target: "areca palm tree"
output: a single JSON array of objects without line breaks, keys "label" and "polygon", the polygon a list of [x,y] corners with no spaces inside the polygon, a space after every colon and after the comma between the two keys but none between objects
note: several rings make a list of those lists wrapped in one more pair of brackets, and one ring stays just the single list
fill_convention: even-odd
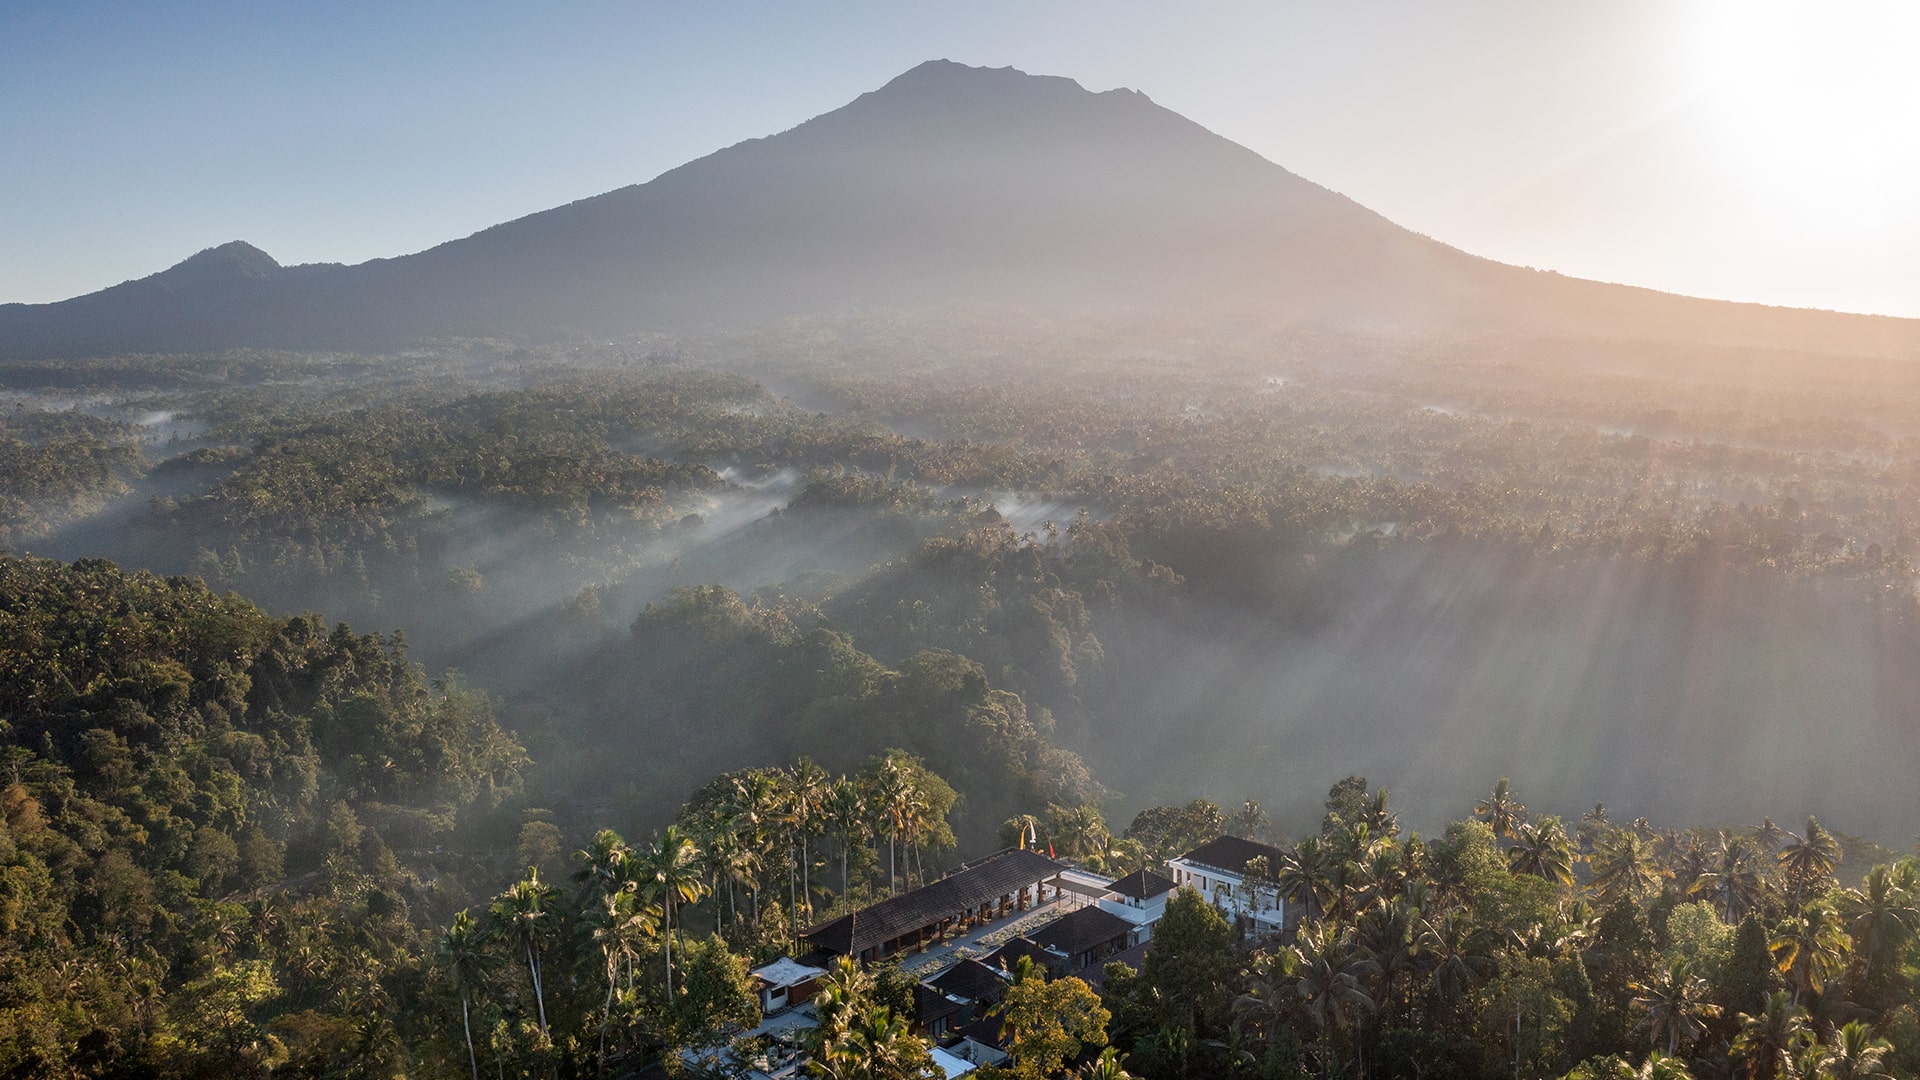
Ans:
[{"label": "areca palm tree", "polygon": [[542,948],[557,923],[553,908],[558,897],[556,891],[540,881],[537,868],[529,867],[525,878],[511,886],[492,902],[490,912],[499,931],[505,935],[528,966],[535,997],[539,1029],[544,1036],[547,1031],[542,974]]},{"label": "areca palm tree", "polygon": [[1517,875],[1537,876],[1549,881],[1569,886],[1573,882],[1572,853],[1563,827],[1558,817],[1546,817],[1536,823],[1522,822],[1516,827],[1516,844],[1509,852],[1509,869]]},{"label": "areca palm tree", "polygon": [[1821,826],[1815,817],[1809,815],[1805,835],[1788,834],[1790,842],[1781,849],[1777,857],[1790,887],[1793,902],[1798,905],[1808,894],[1818,891],[1818,886],[1830,878],[1843,853],[1836,839]]},{"label": "areca palm tree", "polygon": [[438,943],[438,956],[442,970],[461,999],[463,1030],[474,1080],[479,1080],[477,1058],[471,1028],[471,1003],[474,992],[485,983],[488,972],[498,964],[498,959],[484,949],[484,936],[467,911],[463,909],[455,915],[452,924]]},{"label": "areca palm tree", "polygon": [[1682,1043],[1693,1043],[1705,1033],[1706,1021],[1720,1015],[1721,1009],[1707,1000],[1709,989],[1706,980],[1695,975],[1689,961],[1677,960],[1650,983],[1632,985],[1637,995],[1632,1001],[1633,1007],[1646,1011],[1641,1026],[1647,1029],[1651,1040],[1657,1046],[1664,1035],[1669,1056],[1677,1056]]},{"label": "areca palm tree", "polygon": [[1791,1073],[1800,1054],[1813,1039],[1805,1010],[1793,1002],[1791,994],[1783,990],[1768,993],[1759,1014],[1738,1014],[1739,1029],[1731,1045],[1731,1054],[1745,1065],[1748,1075],[1757,1080],[1771,1080]]},{"label": "areca palm tree", "polygon": [[662,940],[665,959],[665,984],[668,997],[672,1001],[672,933],[674,913],[677,906],[696,902],[706,893],[706,885],[697,871],[698,847],[675,825],[668,825],[643,855],[640,871],[636,876],[642,895],[660,905],[662,914]]},{"label": "areca palm tree", "polygon": [[1527,809],[1513,797],[1509,779],[1501,776],[1496,783],[1491,793],[1474,807],[1474,815],[1485,818],[1497,837],[1504,839],[1513,836],[1519,825],[1527,821]]},{"label": "areca palm tree", "polygon": [[1804,992],[1820,992],[1825,984],[1839,974],[1845,967],[1849,942],[1843,930],[1838,913],[1824,901],[1814,901],[1785,923],[1772,940],[1771,947],[1777,969],[1787,977],[1794,990],[1794,1003],[1800,1003]]}]

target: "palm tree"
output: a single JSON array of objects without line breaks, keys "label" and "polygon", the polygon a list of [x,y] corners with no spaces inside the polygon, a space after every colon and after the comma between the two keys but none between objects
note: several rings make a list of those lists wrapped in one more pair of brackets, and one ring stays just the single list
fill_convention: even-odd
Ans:
[{"label": "palm tree", "polygon": [[1600,842],[1592,858],[1593,884],[1598,888],[1601,902],[1609,905],[1621,899],[1637,900],[1655,890],[1663,878],[1671,876],[1671,872],[1656,864],[1651,846],[1647,840],[1634,830],[1620,828]]},{"label": "palm tree", "polygon": [[1751,835],[1755,843],[1762,852],[1770,854],[1776,852],[1783,840],[1788,834],[1772,821],[1770,816],[1763,816],[1763,822],[1758,826],[1753,827]]},{"label": "palm tree", "polygon": [[812,911],[810,839],[818,833],[818,824],[832,791],[832,781],[825,770],[805,756],[795,762],[791,771],[790,792],[792,805],[801,842],[801,866],[803,911],[796,911],[796,918]]},{"label": "palm tree", "polygon": [[637,876],[642,894],[661,905],[666,987],[669,1002],[673,993],[671,956],[673,915],[676,905],[695,903],[706,893],[706,886],[696,870],[699,853],[693,841],[682,833],[677,825],[668,825],[643,855],[641,871]]},{"label": "palm tree", "polygon": [[1256,1040],[1263,1043],[1270,1041],[1275,1034],[1286,1027],[1295,1006],[1293,991],[1294,977],[1300,962],[1298,953],[1290,948],[1273,953],[1264,954],[1255,960],[1248,989],[1234,1000],[1232,1007],[1233,1023],[1236,1030],[1243,1033],[1250,1028]]},{"label": "palm tree", "polygon": [[1817,1075],[1826,1080],[1893,1080],[1885,1070],[1885,1060],[1893,1048],[1889,1041],[1875,1036],[1869,1026],[1860,1021],[1852,1021],[1840,1028],[1833,1041],[1820,1056]]},{"label": "palm tree", "polygon": [[896,871],[898,841],[913,819],[915,805],[924,801],[912,774],[898,758],[890,756],[882,762],[875,778],[873,808],[889,826],[888,871],[889,895],[897,895]]},{"label": "palm tree", "polygon": [[1509,779],[1501,776],[1488,797],[1475,805],[1474,814],[1485,818],[1497,837],[1504,839],[1513,835],[1519,826],[1527,820],[1527,809],[1513,797]]},{"label": "palm tree", "polygon": [[1784,990],[1767,993],[1760,1014],[1738,1014],[1739,1030],[1731,1045],[1731,1054],[1745,1064],[1749,1076],[1757,1080],[1771,1080],[1791,1073],[1798,1056],[1813,1039],[1805,1010],[1793,1002],[1790,994]]},{"label": "palm tree", "polygon": [[1910,885],[1915,864],[1908,860],[1899,872],[1883,863],[1870,869],[1860,890],[1848,890],[1841,900],[1841,912],[1847,923],[1854,953],[1863,960],[1862,979],[1871,978],[1875,957],[1897,956],[1897,951],[1920,931],[1920,898],[1916,898]]},{"label": "palm tree", "polygon": [[1706,1001],[1709,990],[1706,980],[1695,976],[1690,961],[1678,960],[1651,983],[1631,985],[1638,995],[1632,1000],[1633,1007],[1647,1012],[1642,1021],[1656,1047],[1664,1034],[1669,1056],[1677,1056],[1682,1043],[1693,1043],[1705,1033],[1705,1021],[1720,1015],[1720,1007]]},{"label": "palm tree", "polygon": [[849,857],[852,847],[865,839],[871,815],[862,786],[856,781],[843,776],[834,780],[825,805],[827,819],[839,839],[842,885],[840,897],[843,901],[849,894]]},{"label": "palm tree", "polygon": [[1098,1058],[1082,1065],[1077,1075],[1082,1080],[1134,1080],[1131,1074],[1126,1071],[1123,1065],[1123,1056],[1112,1046],[1103,1048]]},{"label": "palm tree", "polygon": [[1354,1029],[1362,1016],[1377,1011],[1377,1004],[1365,988],[1366,981],[1379,974],[1379,965],[1353,944],[1349,936],[1333,937],[1320,928],[1303,931],[1293,949],[1299,959],[1289,979],[1299,1013],[1320,1032],[1324,1049],[1321,1063],[1323,1076],[1330,1071],[1332,1036]]},{"label": "palm tree", "polygon": [[1516,845],[1509,853],[1509,869],[1517,875],[1532,875],[1567,886],[1573,883],[1572,855],[1563,826],[1557,817],[1546,817],[1535,823],[1521,822],[1516,829]]},{"label": "palm tree", "polygon": [[1722,833],[1706,869],[1695,877],[1688,890],[1689,894],[1707,896],[1726,923],[1737,924],[1749,912],[1759,906],[1767,893],[1767,882],[1757,858],[1743,835]]},{"label": "palm tree", "polygon": [[1805,991],[1817,992],[1844,969],[1849,944],[1837,912],[1824,901],[1813,901],[1785,923],[1770,944],[1778,971],[1787,976],[1794,989],[1794,1003],[1799,1004]]},{"label": "palm tree", "polygon": [[1284,855],[1278,871],[1278,882],[1282,895],[1292,901],[1300,903],[1309,918],[1318,918],[1324,911],[1328,892],[1327,869],[1336,859],[1317,836],[1309,836]]},{"label": "palm tree", "polygon": [[471,1002],[474,991],[485,983],[488,973],[499,961],[484,948],[484,936],[467,911],[463,909],[455,915],[451,926],[441,938],[438,948],[440,967],[459,996],[462,1007],[463,1030],[474,1080],[478,1080],[477,1056],[472,1036],[470,1016]]},{"label": "palm tree", "polygon": [[554,928],[556,917],[552,909],[557,897],[556,891],[539,880],[537,868],[529,867],[525,878],[511,886],[492,902],[490,912],[497,926],[528,965],[536,1002],[539,1029],[544,1036],[547,1030],[542,979],[542,945]]},{"label": "palm tree", "polygon": [[[724,809],[733,831],[743,847],[752,853],[756,867],[765,868],[777,843],[777,821],[781,789],[772,773],[764,769],[751,769],[735,775]],[[755,924],[759,925],[759,901],[760,878],[757,873],[748,880]]]},{"label": "palm tree", "polygon": [[1447,1005],[1463,1000],[1473,987],[1493,974],[1499,965],[1491,950],[1491,933],[1472,928],[1464,916],[1449,914],[1436,921],[1428,921],[1422,929],[1417,943],[1430,968],[1429,983],[1432,994],[1439,1003]]},{"label": "palm tree", "polygon": [[1796,905],[1823,880],[1829,878],[1843,854],[1837,841],[1820,824],[1815,817],[1809,816],[1804,836],[1788,835],[1791,841],[1777,855],[1784,874],[1792,888],[1792,899]]},{"label": "palm tree", "polygon": [[592,941],[602,950],[607,986],[599,1035],[599,1070],[603,1075],[605,1070],[607,1032],[611,1024],[622,968],[626,970],[629,989],[632,983],[632,970],[639,954],[638,942],[657,933],[653,920],[658,914],[657,908],[640,904],[633,889],[603,894],[590,922]]},{"label": "palm tree", "polygon": [[575,853],[575,859],[583,865],[573,876],[575,881],[580,883],[582,906],[593,906],[603,895],[632,888],[629,863],[633,854],[632,850],[613,829],[604,829],[597,833],[589,847]]}]

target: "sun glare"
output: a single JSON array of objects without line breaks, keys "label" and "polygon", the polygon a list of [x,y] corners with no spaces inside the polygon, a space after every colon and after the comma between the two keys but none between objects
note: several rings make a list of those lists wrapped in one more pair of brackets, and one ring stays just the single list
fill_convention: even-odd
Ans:
[{"label": "sun glare", "polygon": [[1898,0],[1811,4],[1763,0],[1725,0],[1690,9],[1684,37],[1689,80],[1698,90],[1701,145],[1715,155],[1733,190],[1788,214],[1803,215],[1827,227],[1868,231],[1910,211],[1907,182],[1920,167],[1920,142],[1913,133],[1920,120],[1920,75],[1911,52],[1920,38],[1920,5]]}]

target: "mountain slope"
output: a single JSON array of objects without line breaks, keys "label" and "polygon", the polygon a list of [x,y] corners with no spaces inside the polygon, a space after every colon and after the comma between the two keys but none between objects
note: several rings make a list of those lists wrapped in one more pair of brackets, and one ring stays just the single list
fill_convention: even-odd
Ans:
[{"label": "mountain slope", "polygon": [[639,184],[525,217],[411,256],[357,265],[284,267],[242,243],[213,249],[158,275],[57,304],[0,307],[0,357],[201,349],[232,346],[375,347],[441,335],[616,334],[859,310],[1004,305],[1039,311],[1166,310],[1365,331],[1608,334],[1900,354],[1920,343],[1920,323],[1708,302],[1539,274],[1482,260],[1405,230],[1126,89],[1092,94],[1070,80],[933,61],[786,133],[738,144]]}]

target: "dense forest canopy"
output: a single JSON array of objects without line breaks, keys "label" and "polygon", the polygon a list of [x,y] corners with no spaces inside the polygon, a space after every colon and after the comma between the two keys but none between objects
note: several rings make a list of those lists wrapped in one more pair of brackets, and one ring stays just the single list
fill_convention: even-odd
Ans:
[{"label": "dense forest canopy", "polygon": [[[1613,341],[1236,335],[1202,325],[1018,320],[959,310],[938,323],[879,318],[794,324],[783,331],[556,347],[463,342],[387,357],[256,352],[9,364],[6,434],[33,482],[9,485],[5,530],[14,549],[192,575],[288,614],[310,610],[408,635],[422,660],[487,690],[561,783],[543,800],[558,810],[629,800],[632,823],[658,820],[707,773],[807,753],[848,763],[889,744],[931,746],[932,728],[884,738],[861,725],[789,723],[846,696],[880,702],[921,653],[952,655],[979,669],[978,703],[1012,698],[1049,753],[1077,754],[1116,813],[1201,792],[1226,802],[1254,796],[1295,825],[1311,821],[1326,766],[1362,768],[1420,805],[1438,805],[1491,770],[1513,774],[1567,813],[1600,798],[1648,815],[1731,820],[1808,811],[1890,839],[1920,830],[1920,807],[1869,793],[1902,789],[1920,737],[1914,570],[1920,423],[1912,371],[1884,360]],[[785,675],[811,649],[855,665],[854,690]],[[727,589],[727,619],[690,619],[686,590]],[[715,735],[657,752],[666,731]],[[588,730],[611,752],[582,751],[569,733]],[[685,675],[676,654],[730,674]]]}]

